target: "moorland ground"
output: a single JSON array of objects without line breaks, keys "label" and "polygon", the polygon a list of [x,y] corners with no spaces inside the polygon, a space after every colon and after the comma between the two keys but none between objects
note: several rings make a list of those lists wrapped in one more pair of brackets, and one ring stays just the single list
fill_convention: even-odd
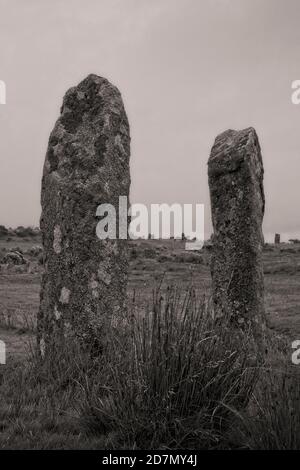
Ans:
[{"label": "moorland ground", "polygon": [[[50,395],[58,393],[58,403],[54,400],[55,415],[48,410],[49,398],[45,398],[43,388],[35,395],[32,390],[32,377],[28,379],[22,372],[22,368],[32,353],[35,343],[36,317],[39,305],[39,296],[42,267],[41,241],[39,236],[29,237],[10,236],[0,239],[0,256],[2,261],[0,275],[0,339],[6,343],[7,363],[1,366],[0,389],[1,396],[0,423],[0,448],[118,448],[118,441],[108,433],[110,437],[105,442],[93,437],[93,433],[83,433],[81,426],[75,425],[66,412],[71,391],[61,396],[61,390],[51,388]],[[134,305],[141,311],[151,310],[154,289],[159,285],[162,290],[171,285],[179,286],[181,293],[193,286],[199,299],[204,297],[209,301],[211,284],[210,267],[210,259],[211,253],[209,245],[198,252],[187,252],[184,248],[184,242],[180,240],[137,240],[129,242],[130,266],[128,289],[128,299],[134,298]],[[266,244],[263,253],[266,309],[269,328],[279,337],[285,351],[285,359],[287,367],[291,367],[292,341],[300,339],[300,244],[283,244],[275,245]],[[273,422],[262,422],[268,437],[270,428],[274,427],[275,436],[272,442],[266,437],[264,441],[253,439],[258,447],[278,448],[298,445],[290,431],[291,423],[287,414],[294,411],[295,403],[287,398],[290,393],[298,397],[294,384],[291,392],[284,384],[277,401],[291,408],[280,408],[281,418],[287,422],[278,424],[278,411],[272,418]],[[26,260],[26,264],[4,263],[6,254],[13,250],[21,253]],[[268,384],[270,396],[274,396],[273,384]],[[297,366],[292,366],[292,373],[298,375]],[[89,422],[88,427],[92,431],[94,425]],[[267,415],[262,404],[263,416]]]},{"label": "moorland ground", "polygon": [[[198,252],[187,252],[184,248],[184,242],[177,240],[139,240],[130,242],[130,268],[128,290],[128,297],[134,296],[142,308],[146,308],[149,299],[151,300],[153,289],[160,283],[167,285],[173,284],[186,289],[192,284],[199,295],[209,297],[211,285],[210,264],[210,250],[205,248]],[[0,278],[0,339],[6,342],[8,357],[20,354],[25,350],[28,340],[33,337],[39,303],[39,295],[42,267],[38,259],[37,249],[33,254],[35,248],[42,245],[37,237],[24,239],[17,237],[10,237],[9,241],[0,239],[0,252],[2,256],[8,251],[13,250],[21,251],[28,262],[28,265],[14,266],[1,265]],[[300,339],[300,244],[286,244],[282,243],[278,245],[267,244],[264,249],[263,256],[265,280],[265,295],[267,316],[270,328],[286,335],[288,339]]]}]

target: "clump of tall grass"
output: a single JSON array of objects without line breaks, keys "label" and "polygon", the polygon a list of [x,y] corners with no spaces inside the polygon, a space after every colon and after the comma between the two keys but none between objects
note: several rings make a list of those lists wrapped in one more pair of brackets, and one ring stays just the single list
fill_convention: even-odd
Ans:
[{"label": "clump of tall grass", "polygon": [[253,404],[256,409],[255,416],[246,418],[245,427],[245,442],[248,442],[248,447],[252,449],[267,450],[300,450],[300,376],[295,376],[295,372],[287,369],[283,370],[275,370],[268,368],[262,376],[261,382],[253,397]]},{"label": "clump of tall grass", "polygon": [[95,355],[92,347],[83,349],[75,338],[70,338],[43,361],[36,357],[34,350],[27,361],[11,362],[0,369],[0,448],[42,448],[153,449],[158,448],[221,449],[236,448],[259,449],[300,449],[300,376],[296,366],[290,365],[290,350],[285,338],[280,339],[272,334],[264,338],[264,354],[251,333],[235,329],[224,320],[216,322],[212,316],[209,301],[197,298],[193,290],[184,293],[179,288],[160,288],[154,295],[150,306],[143,312],[135,301],[128,310],[132,316],[115,322],[104,336],[102,353]]},{"label": "clump of tall grass", "polygon": [[286,338],[270,336],[267,342],[268,351],[265,363],[261,369],[260,378],[256,385],[245,413],[235,413],[238,418],[236,423],[240,442],[249,449],[268,450],[300,450],[300,372],[297,367],[291,363],[291,350]]},{"label": "clump of tall grass", "polygon": [[244,410],[248,403],[258,378],[257,352],[253,338],[241,332],[235,331],[225,325],[217,326],[212,318],[207,302],[198,300],[192,289],[183,296],[175,289],[167,289],[163,295],[160,290],[154,294],[151,308],[145,313],[136,312],[133,305],[131,319],[125,330],[114,332],[96,378],[87,378],[82,387],[82,395],[78,404],[85,427],[92,433],[111,435],[111,448],[215,448],[224,446],[224,436],[229,428],[232,417],[231,409]]},{"label": "clump of tall grass", "polygon": [[9,357],[6,365],[0,367],[0,449],[100,449],[106,446],[99,437],[95,439],[82,433],[79,420],[72,405],[80,390],[78,384],[84,382],[85,378],[92,373],[91,369],[93,365],[88,354],[81,351],[76,343],[71,342],[59,351],[56,351],[43,362],[38,358],[34,346],[27,358],[15,360]]}]

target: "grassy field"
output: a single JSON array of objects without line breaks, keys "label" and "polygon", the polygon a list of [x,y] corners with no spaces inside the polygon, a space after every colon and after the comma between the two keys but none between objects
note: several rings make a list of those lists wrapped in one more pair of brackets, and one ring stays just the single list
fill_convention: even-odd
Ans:
[{"label": "grassy field", "polygon": [[[184,251],[184,243],[180,241],[160,241],[153,240],[131,242],[131,251],[130,272],[128,290],[129,298],[134,295],[141,308],[145,308],[155,286],[162,281],[166,285],[177,285],[187,289],[192,284],[200,295],[209,296],[211,282],[209,262],[211,253],[205,250],[199,254],[192,254]],[[0,339],[6,341],[9,356],[20,353],[26,346],[30,337],[34,331],[39,301],[41,270],[37,262],[29,253],[32,247],[39,244],[36,239],[32,240],[15,239],[8,242],[0,240],[0,250],[21,249],[29,261],[29,267],[14,267],[0,272]],[[265,287],[266,309],[270,328],[287,335],[288,339],[300,339],[300,245],[281,244],[279,247],[267,246],[264,252]],[[30,269],[37,272],[31,273]]]},{"label": "grassy field", "polygon": [[[15,266],[1,265],[0,280],[0,339],[6,343],[7,351],[7,365],[1,367],[0,379],[2,400],[0,412],[0,448],[117,448],[127,445],[117,439],[114,433],[104,433],[100,440],[96,433],[90,431],[94,428],[93,419],[82,425],[82,421],[78,425],[78,416],[83,413],[68,409],[70,397],[63,386],[64,393],[57,389],[40,388],[31,382],[35,376],[32,371],[26,376],[24,371],[31,368],[26,362],[34,347],[36,322],[36,315],[38,310],[41,273],[42,268],[37,256],[31,248],[40,242],[36,238],[22,239],[0,240],[0,251],[2,258],[7,251],[14,249],[22,252],[27,261],[27,265]],[[130,242],[130,272],[128,288],[128,297],[134,300],[135,307],[142,312],[153,302],[153,289],[158,285],[164,286],[177,285],[183,292],[193,286],[198,298],[209,298],[211,281],[210,276],[210,252],[207,248],[198,253],[186,252],[182,241],[160,241],[151,240]],[[279,337],[285,353],[281,367],[290,367],[291,342],[300,338],[300,245],[282,244],[278,246],[267,245],[264,250],[265,291],[267,317],[270,329]],[[59,371],[59,379],[54,379],[60,384],[66,380],[65,372]],[[268,448],[275,446],[266,439],[264,444],[256,443],[256,447],[264,445]],[[299,444],[290,441],[279,446],[294,446]],[[49,397],[54,395],[53,402],[49,410]],[[279,411],[285,416],[291,409],[285,409]],[[293,365],[293,375],[298,373],[297,367]],[[290,392],[295,394],[295,384]],[[11,403],[9,397],[13,388]],[[219,439],[213,434],[213,441]],[[232,445],[240,448],[240,443]],[[285,426],[292,426],[289,421]],[[85,426],[89,431],[84,432]]]}]

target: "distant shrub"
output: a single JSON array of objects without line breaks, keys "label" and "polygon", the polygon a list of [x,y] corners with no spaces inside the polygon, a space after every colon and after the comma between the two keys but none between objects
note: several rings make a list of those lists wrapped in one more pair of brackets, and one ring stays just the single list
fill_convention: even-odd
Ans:
[{"label": "distant shrub", "polygon": [[26,260],[21,252],[20,252],[16,250],[12,250],[14,251],[10,251],[5,254],[2,261],[5,263],[12,265],[26,265]]},{"label": "distant shrub", "polygon": [[37,245],[36,246],[32,246],[29,251],[29,254],[34,257],[38,257],[42,252],[43,254],[43,248],[41,246]]},{"label": "distant shrub", "polygon": [[136,248],[131,248],[130,253],[130,259],[134,260],[137,259],[138,255],[138,252]]},{"label": "distant shrub", "polygon": [[29,237],[33,237],[39,235],[39,230],[32,227],[28,227],[18,226],[15,230],[15,235],[22,238]]},{"label": "distant shrub", "polygon": [[23,250],[18,246],[11,248],[11,251],[17,252],[18,253],[23,254]]},{"label": "distant shrub", "polygon": [[288,247],[284,248],[280,248],[280,252],[285,253],[296,253],[299,251],[296,248]]},{"label": "distant shrub", "polygon": [[201,256],[201,255],[189,253],[183,253],[179,254],[176,254],[175,257],[176,262],[185,263],[197,264],[201,264],[203,263],[203,259]]},{"label": "distant shrub", "polygon": [[28,235],[28,233],[24,226],[20,226],[16,228],[14,232],[16,236],[20,237],[24,237]]},{"label": "distant shrub", "polygon": [[3,238],[7,236],[9,232],[8,231],[4,225],[0,225],[0,238]]},{"label": "distant shrub", "polygon": [[27,273],[28,269],[28,266],[24,264],[22,265],[15,265],[11,268],[13,272],[20,274],[22,274]]},{"label": "distant shrub", "polygon": [[275,249],[276,248],[268,243],[265,243],[263,247],[263,250],[266,251],[274,251]]},{"label": "distant shrub", "polygon": [[286,263],[270,264],[264,266],[264,273],[267,274],[295,274],[300,268],[300,266],[294,265],[293,263],[285,262]]},{"label": "distant shrub", "polygon": [[153,248],[145,248],[143,252],[144,259],[145,258],[152,259],[156,257],[156,250]]},{"label": "distant shrub", "polygon": [[171,255],[165,254],[161,254],[160,256],[159,254],[158,261],[161,263],[167,262],[171,262],[174,261],[174,257]]},{"label": "distant shrub", "polygon": [[186,257],[186,261],[187,263],[202,264],[203,262],[203,260],[201,256],[200,255],[192,254],[188,254]]}]

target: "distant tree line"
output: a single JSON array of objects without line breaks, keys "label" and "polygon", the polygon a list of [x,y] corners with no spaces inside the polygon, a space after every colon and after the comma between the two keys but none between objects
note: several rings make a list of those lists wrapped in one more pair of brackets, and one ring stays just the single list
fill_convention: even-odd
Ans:
[{"label": "distant tree line", "polygon": [[0,238],[3,238],[12,236],[16,236],[21,238],[30,237],[35,237],[40,235],[40,229],[36,227],[30,227],[18,226],[18,227],[14,229],[10,228],[6,228],[4,225],[0,225]]}]

